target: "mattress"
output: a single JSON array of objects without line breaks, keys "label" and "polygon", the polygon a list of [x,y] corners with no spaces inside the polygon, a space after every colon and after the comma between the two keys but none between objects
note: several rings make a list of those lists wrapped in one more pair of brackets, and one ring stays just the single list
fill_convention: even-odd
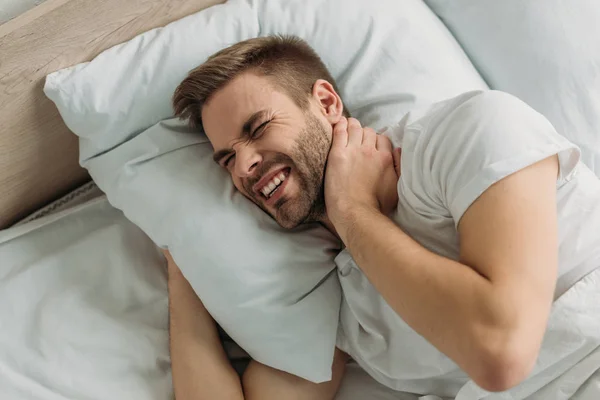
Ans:
[{"label": "mattress", "polygon": [[70,208],[84,203],[92,199],[103,196],[101,191],[93,181],[87,183],[58,199],[46,206],[36,211],[15,224],[14,226],[22,225],[26,223]]}]

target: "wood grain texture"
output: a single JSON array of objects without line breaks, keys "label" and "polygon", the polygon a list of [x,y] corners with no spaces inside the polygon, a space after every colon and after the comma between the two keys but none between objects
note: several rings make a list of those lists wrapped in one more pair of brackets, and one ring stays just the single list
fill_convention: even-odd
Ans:
[{"label": "wood grain texture", "polygon": [[0,228],[5,228],[24,216],[57,198],[88,180],[89,176],[78,164],[78,146],[77,139],[64,124],[52,102],[44,96],[42,89],[46,75],[56,70],[90,60],[107,48],[130,39],[140,33],[166,24],[182,17],[223,1],[216,0],[48,0],[39,6],[0,26]]}]

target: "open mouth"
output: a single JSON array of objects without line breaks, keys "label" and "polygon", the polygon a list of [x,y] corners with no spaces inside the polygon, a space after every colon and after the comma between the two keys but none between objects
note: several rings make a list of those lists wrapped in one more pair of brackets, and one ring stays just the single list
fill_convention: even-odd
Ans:
[{"label": "open mouth", "polygon": [[285,168],[279,172],[274,175],[263,187],[259,189],[259,192],[263,198],[269,200],[279,195],[285,185],[290,173],[290,168]]}]

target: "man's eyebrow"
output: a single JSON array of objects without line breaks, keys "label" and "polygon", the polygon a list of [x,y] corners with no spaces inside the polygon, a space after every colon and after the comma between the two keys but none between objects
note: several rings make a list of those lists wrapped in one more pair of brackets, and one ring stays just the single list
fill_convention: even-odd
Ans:
[{"label": "man's eyebrow", "polygon": [[[268,113],[268,110],[264,109],[254,113],[248,118],[244,124],[240,133],[239,138],[242,139],[249,136],[251,132],[252,126],[264,115]],[[214,152],[213,159],[216,163],[220,164],[221,159],[234,151],[232,148],[227,148]]]},{"label": "man's eyebrow", "polygon": [[258,111],[251,115],[246,121],[243,126],[240,138],[248,136],[253,125],[264,115],[268,113],[268,110],[264,109],[259,111]]},{"label": "man's eyebrow", "polygon": [[221,160],[228,154],[232,152],[234,150],[229,148],[230,149],[223,149],[218,151],[213,154],[213,160],[218,164],[220,164]]}]

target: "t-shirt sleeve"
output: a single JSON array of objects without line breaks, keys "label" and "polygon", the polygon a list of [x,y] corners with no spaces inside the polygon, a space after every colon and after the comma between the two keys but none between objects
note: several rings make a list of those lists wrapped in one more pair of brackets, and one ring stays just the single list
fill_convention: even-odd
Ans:
[{"label": "t-shirt sleeve", "polygon": [[492,185],[511,174],[555,154],[559,156],[560,172],[557,184],[569,180],[580,158],[579,149],[556,131],[547,119],[519,99],[506,93],[495,91],[487,91],[470,95],[451,103],[439,112],[439,116],[430,120],[428,126],[424,127],[425,154],[429,158],[430,176],[428,180],[436,197],[449,212],[457,226],[464,213],[477,198]]}]

